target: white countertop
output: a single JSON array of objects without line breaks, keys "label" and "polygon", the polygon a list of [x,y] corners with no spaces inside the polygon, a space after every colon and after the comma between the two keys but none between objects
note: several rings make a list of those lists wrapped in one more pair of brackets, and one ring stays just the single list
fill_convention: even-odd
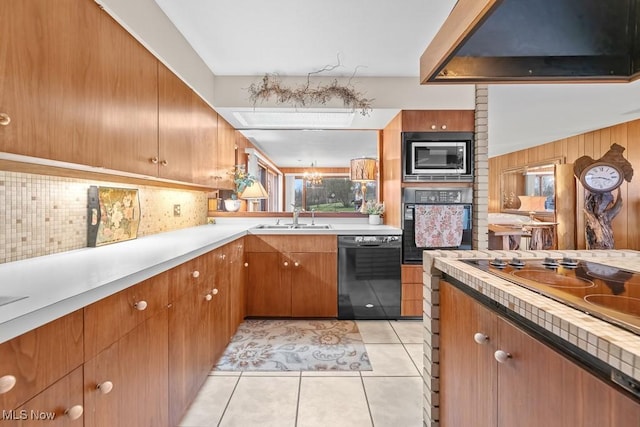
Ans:
[{"label": "white countertop", "polygon": [[314,230],[299,229],[295,230],[253,229],[257,224],[276,224],[276,219],[263,218],[246,221],[222,220],[217,218],[217,224],[201,226],[158,234],[95,248],[86,248],[14,262],[0,264],[0,297],[27,297],[0,307],[0,343],[10,339],[147,279],[232,241],[247,234],[316,234],[355,235],[359,234],[400,235],[401,229],[382,225],[374,226],[360,222],[332,220],[330,230]]}]

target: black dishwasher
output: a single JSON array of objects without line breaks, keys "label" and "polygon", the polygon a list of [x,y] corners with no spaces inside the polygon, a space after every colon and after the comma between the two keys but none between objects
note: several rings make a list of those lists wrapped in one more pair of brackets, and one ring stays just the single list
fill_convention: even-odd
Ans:
[{"label": "black dishwasher", "polygon": [[338,236],[338,319],[397,319],[401,317],[401,248],[402,244],[400,236]]}]

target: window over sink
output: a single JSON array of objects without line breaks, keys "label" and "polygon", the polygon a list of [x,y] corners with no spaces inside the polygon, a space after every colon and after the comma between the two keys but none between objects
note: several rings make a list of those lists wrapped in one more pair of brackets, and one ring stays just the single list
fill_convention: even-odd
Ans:
[{"label": "window over sink", "polygon": [[[362,203],[361,182],[351,181],[348,174],[340,174],[332,176],[323,176],[321,183],[312,183],[311,181],[305,180],[303,175],[296,175],[293,179],[293,199],[296,207],[301,207],[309,212],[312,208],[317,212],[357,212],[360,208]],[[378,200],[378,183],[374,181],[365,183],[367,185],[366,196],[367,200]],[[286,210],[291,210],[290,203]],[[288,197],[292,193],[288,190]]]}]

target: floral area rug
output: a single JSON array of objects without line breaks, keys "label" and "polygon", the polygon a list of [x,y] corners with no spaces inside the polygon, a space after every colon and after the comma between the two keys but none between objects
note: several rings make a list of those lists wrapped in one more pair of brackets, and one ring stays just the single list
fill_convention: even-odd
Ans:
[{"label": "floral area rug", "polygon": [[219,371],[349,371],[372,370],[367,353],[355,321],[347,320],[247,320],[241,324],[214,370]]}]

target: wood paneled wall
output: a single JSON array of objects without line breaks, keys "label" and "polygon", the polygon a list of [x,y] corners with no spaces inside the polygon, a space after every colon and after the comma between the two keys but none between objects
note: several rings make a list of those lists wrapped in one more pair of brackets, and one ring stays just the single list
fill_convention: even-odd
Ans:
[{"label": "wood paneled wall", "polygon": [[385,204],[384,224],[396,227],[401,227],[401,184],[402,179],[401,156],[402,111],[397,116],[392,119],[382,132],[382,140],[381,144],[382,148],[381,157],[380,178],[382,199]]},{"label": "wood paneled wall", "polygon": [[[626,148],[623,154],[636,169],[640,169],[640,120],[624,123],[522,150],[489,159],[489,212],[499,212],[501,199],[500,188],[500,174],[503,170],[535,163],[540,163],[550,159],[562,157],[564,163],[571,164],[578,158],[584,155],[597,159],[607,152],[612,144],[616,143]],[[615,249],[627,249],[640,250],[640,181],[637,177],[629,183],[624,182],[619,190],[623,201],[623,208],[613,221],[614,241]],[[577,179],[564,185],[574,185],[576,196],[576,215],[575,219],[576,239],[576,248],[581,249],[586,248],[585,240],[584,201],[584,189]],[[636,175],[640,174],[640,170],[636,170]]]}]

